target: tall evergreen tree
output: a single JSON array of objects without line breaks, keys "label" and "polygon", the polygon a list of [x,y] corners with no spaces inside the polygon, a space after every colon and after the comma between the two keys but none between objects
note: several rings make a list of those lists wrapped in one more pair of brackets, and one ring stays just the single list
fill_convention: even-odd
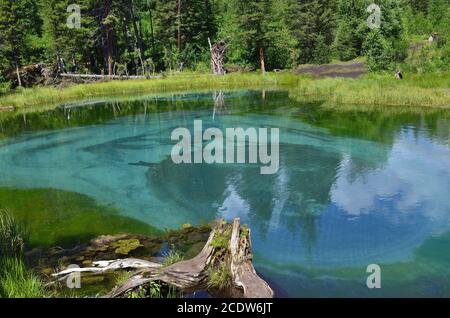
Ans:
[{"label": "tall evergreen tree", "polygon": [[10,70],[15,70],[17,78],[17,82],[20,87],[22,85],[20,76],[19,69],[23,61],[26,61],[27,47],[28,46],[26,40],[27,33],[34,29],[33,22],[36,18],[32,15],[37,15],[37,12],[30,11],[30,8],[36,8],[30,0],[0,0],[0,64],[1,67],[0,72],[5,76]]},{"label": "tall evergreen tree", "polygon": [[296,33],[298,13],[298,0],[285,0],[281,1],[277,0],[272,0],[267,25],[267,36],[266,59],[266,63],[269,70],[274,69],[280,69],[294,67],[298,62],[300,53],[299,46],[299,40]]},{"label": "tall evergreen tree", "polygon": [[238,2],[238,7],[241,19],[240,21],[241,33],[240,35],[242,39],[246,44],[247,48],[247,60],[254,63],[258,61],[260,69],[264,74],[266,69],[265,62],[265,50],[267,46],[267,23],[270,10],[270,0],[250,0],[248,1],[242,1]]},{"label": "tall evergreen tree", "polygon": [[314,61],[314,56],[319,40],[321,41],[320,45],[330,46],[333,40],[335,25],[335,18],[336,4],[334,0],[303,0],[298,9],[297,26],[296,26],[300,49],[300,63],[308,63]]},{"label": "tall evergreen tree", "polygon": [[334,43],[334,46],[339,58],[344,61],[353,59],[362,54],[362,45],[366,36],[368,29],[365,17],[369,16],[365,13],[366,6],[365,0],[339,0],[337,11],[338,26]]},{"label": "tall evergreen tree", "polygon": [[[376,0],[381,9],[381,26],[376,36],[368,26],[367,19],[370,14],[366,9],[373,0],[138,0],[76,0],[81,9],[81,28],[71,28],[67,26],[69,0],[0,0],[0,68],[3,75],[16,73],[20,66],[38,61],[58,66],[63,59],[67,66],[74,63],[85,72],[110,74],[117,73],[143,74],[150,68],[154,70],[176,69],[181,65],[195,69],[197,64],[207,65],[209,61],[208,38],[212,40],[225,39],[228,45],[225,59],[226,63],[255,66],[262,70],[293,67],[300,63],[327,63],[334,55],[343,60],[349,60],[365,54],[372,56],[383,48],[389,51],[387,55],[393,58],[393,63],[402,61],[406,55],[408,44],[405,40],[405,35],[426,37],[435,32],[439,34],[438,48],[443,49],[448,41],[450,8],[449,0]],[[443,50],[435,56],[444,56],[447,51]]]}]

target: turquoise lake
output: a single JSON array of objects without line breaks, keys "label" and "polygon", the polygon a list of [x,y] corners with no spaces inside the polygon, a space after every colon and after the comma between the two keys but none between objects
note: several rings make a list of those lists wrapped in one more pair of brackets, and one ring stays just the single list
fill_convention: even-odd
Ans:
[{"label": "turquoise lake", "polygon": [[[120,213],[160,228],[178,228],[184,223],[199,224],[220,217],[230,220],[237,216],[251,227],[256,270],[270,282],[281,297],[450,297],[450,114],[443,112],[428,114],[391,114],[355,112],[338,113],[322,110],[318,104],[303,104],[293,101],[285,91],[237,91],[220,94],[216,92],[141,98],[135,100],[91,103],[83,106],[72,105],[44,113],[13,117],[2,122],[1,131],[4,136],[0,141],[0,187],[25,189],[51,188],[80,193],[91,197],[101,204],[119,209]],[[280,128],[280,170],[274,175],[261,175],[259,164],[173,164],[170,154],[175,142],[170,137],[175,128],[186,127],[192,130],[195,119],[202,119],[204,127]],[[382,288],[369,290],[366,285],[368,264],[381,265]]]}]

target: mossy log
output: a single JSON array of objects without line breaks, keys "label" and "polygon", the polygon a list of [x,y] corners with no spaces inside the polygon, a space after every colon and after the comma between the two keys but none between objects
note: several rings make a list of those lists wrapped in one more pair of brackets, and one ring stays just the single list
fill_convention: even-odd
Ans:
[{"label": "mossy log", "polygon": [[[185,292],[193,292],[206,289],[211,271],[212,266],[218,262],[225,262],[230,268],[230,282],[227,286],[231,289],[239,289],[243,298],[274,298],[274,292],[266,282],[258,276],[253,266],[252,259],[250,229],[240,227],[240,219],[236,218],[232,225],[220,221],[213,228],[205,245],[199,254],[190,260],[181,261],[166,267],[160,264],[140,259],[130,258],[119,260],[93,262],[94,267],[72,268],[53,274],[55,278],[63,279],[72,273],[101,272],[111,272],[119,270],[135,270],[134,274],[124,283],[116,287],[104,297],[109,298],[120,297],[138,287],[154,281],[159,281],[175,287]],[[219,247],[218,241],[222,242],[225,236],[229,243]],[[237,295],[237,293],[225,292],[225,294]],[[231,226],[231,234],[226,237],[226,233],[230,233]]]}]

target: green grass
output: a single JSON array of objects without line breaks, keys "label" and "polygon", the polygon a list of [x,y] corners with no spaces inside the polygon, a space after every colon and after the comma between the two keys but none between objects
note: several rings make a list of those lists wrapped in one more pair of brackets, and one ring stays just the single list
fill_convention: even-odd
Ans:
[{"label": "green grass", "polygon": [[221,290],[225,288],[229,283],[231,278],[231,274],[227,264],[226,262],[222,262],[218,267],[213,267],[211,268],[209,278],[207,284],[207,288],[210,289],[217,289]]},{"label": "green grass", "polygon": [[12,215],[9,211],[4,210],[0,210],[0,297],[11,298],[39,298],[44,297],[48,294],[41,280],[30,271],[26,269],[25,265],[22,261],[27,232],[24,228]]},{"label": "green grass", "polygon": [[0,209],[8,209],[17,221],[26,224],[29,230],[31,246],[52,246],[57,245],[70,247],[75,244],[83,242],[100,235],[111,235],[121,233],[159,234],[160,231],[145,223],[118,214],[116,209],[98,204],[94,199],[81,194],[51,189],[22,189],[0,188]]},{"label": "green grass", "polygon": [[4,209],[5,210],[0,210],[0,257],[7,256],[14,257],[19,256],[23,253],[25,245],[25,241],[28,236],[28,233],[24,226],[23,226],[17,222],[12,215],[8,210]]},{"label": "green grass", "polygon": [[357,110],[364,111],[369,111],[386,108],[399,107],[410,109],[415,108],[427,109],[432,108],[450,108],[450,74],[433,75],[429,74],[427,75],[412,75],[407,77],[401,81],[395,79],[390,75],[368,75],[358,79],[330,78],[315,80],[306,80],[302,81],[294,88],[290,90],[290,97],[302,102],[309,102],[314,101],[321,102],[323,107],[334,110],[349,111]]},{"label": "green grass", "polygon": [[35,275],[31,271],[27,270],[22,260],[17,257],[3,257],[0,261],[0,296],[7,298],[39,298],[48,297],[48,293],[45,288],[42,281]]},{"label": "green grass", "polygon": [[146,80],[113,81],[74,85],[63,88],[45,87],[39,87],[28,89],[23,89],[16,93],[9,94],[0,98],[0,106],[13,106],[19,109],[48,106],[52,106],[66,102],[82,100],[105,96],[114,97],[127,96],[139,94],[175,92],[199,90],[227,89],[250,88],[273,88],[288,85],[298,81],[298,78],[291,74],[285,73],[281,75],[271,74],[267,74],[263,76],[256,73],[251,73],[247,74],[232,74],[225,76],[217,76],[202,74],[174,75],[166,78]]},{"label": "green grass", "polygon": [[104,97],[117,98],[148,94],[159,94],[189,91],[198,91],[222,89],[289,89],[293,98],[303,101],[310,101],[314,100],[323,102],[325,107],[341,110],[352,110],[356,108],[372,110],[378,108],[400,106],[406,107],[435,108],[450,108],[450,74],[446,73],[434,74],[405,74],[405,79],[401,81],[395,79],[392,74],[376,75],[370,74],[357,79],[341,78],[333,78],[315,79],[303,76],[297,76],[288,72],[262,74],[257,73],[231,74],[224,76],[216,76],[204,74],[194,74],[176,75],[159,79],[100,82],[88,84],[73,85],[64,88],[40,87],[25,89],[0,97],[0,106],[13,106],[22,112],[38,111],[51,108],[57,105],[65,103],[96,99]]},{"label": "green grass", "polygon": [[164,255],[164,259],[162,265],[163,267],[167,267],[178,262],[182,261],[184,258],[181,253],[173,249]]},{"label": "green grass", "polygon": [[131,278],[132,274],[131,272],[126,271],[122,271],[117,273],[114,275],[114,281],[116,286],[123,284],[128,280]]}]

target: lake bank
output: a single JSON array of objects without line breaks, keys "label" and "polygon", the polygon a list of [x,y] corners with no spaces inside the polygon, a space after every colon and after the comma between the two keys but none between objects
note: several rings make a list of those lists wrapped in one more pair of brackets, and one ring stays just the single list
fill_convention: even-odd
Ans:
[{"label": "lake bank", "polygon": [[15,93],[8,94],[0,97],[0,107],[10,110],[12,108],[20,112],[31,112],[54,108],[61,104],[104,97],[115,98],[134,96],[146,94],[158,94],[205,90],[262,89],[288,89],[291,93],[291,97],[301,101],[318,101],[323,103],[325,107],[337,110],[372,110],[380,108],[421,108],[428,111],[437,108],[450,108],[450,91],[449,87],[450,77],[449,73],[437,74],[411,75],[400,81],[389,75],[366,75],[357,79],[345,78],[330,78],[314,79],[310,77],[294,75],[293,73],[283,72],[279,73],[267,73],[263,75],[256,73],[229,74],[222,77],[205,74],[174,75],[164,78],[158,79],[102,82],[72,85],[63,88],[49,87],[39,87],[28,89],[23,89]]}]

